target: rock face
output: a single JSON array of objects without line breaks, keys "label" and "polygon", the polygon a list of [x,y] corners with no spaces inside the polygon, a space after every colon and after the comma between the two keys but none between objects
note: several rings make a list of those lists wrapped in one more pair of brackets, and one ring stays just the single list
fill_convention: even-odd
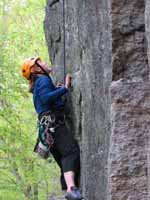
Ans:
[{"label": "rock face", "polygon": [[150,84],[143,82],[130,82],[116,81],[111,85],[112,103],[111,109],[112,125],[112,130],[109,159],[108,163],[109,169],[109,199],[114,200],[123,200],[130,199],[141,200],[146,200],[148,195],[147,185],[148,181],[148,165],[147,161],[148,151],[148,143],[149,139],[148,136],[150,128],[150,99],[149,90]]},{"label": "rock face", "polygon": [[[111,50],[110,33],[110,21],[108,13],[109,5],[106,0],[89,0],[83,1],[76,0],[72,1],[66,1],[66,51],[67,71],[73,75],[73,85],[72,100],[73,128],[75,135],[81,139],[81,143],[82,181],[82,187],[84,195],[89,199],[99,200],[99,195],[101,196],[101,200],[105,199],[106,195],[107,177],[107,170],[106,166],[108,154],[108,148],[110,129],[110,121],[109,88],[111,81],[111,65],[110,54]],[[60,80],[63,76],[62,75],[61,69],[63,69],[63,47],[62,14],[62,2],[57,2],[51,6],[50,5],[52,1],[48,1],[46,9],[45,29],[47,42],[48,44],[50,54],[52,57],[52,62],[57,66],[56,70],[61,70],[57,75]]]},{"label": "rock face", "polygon": [[141,0],[125,1],[125,0],[117,2],[117,4],[115,0],[112,0],[112,4],[111,8],[112,16],[111,14],[112,20],[112,60],[113,80],[117,80],[121,78],[125,79],[129,79],[144,80],[144,81],[148,80],[148,76],[149,70],[147,62],[147,49],[145,31],[145,1]]},{"label": "rock face", "polygon": [[[150,1],[146,0],[146,4],[145,15],[145,20],[146,24],[145,22],[146,28],[146,33],[148,45],[147,56],[148,54],[149,63],[150,65]],[[150,67],[149,68],[150,70]],[[149,74],[150,76],[150,73]]]},{"label": "rock face", "polygon": [[[145,17],[149,17],[147,13],[145,16],[145,1],[141,0],[127,1],[121,1],[117,3],[115,0],[112,3],[112,61],[113,81],[111,85],[111,117],[112,125],[111,129],[110,146],[108,162],[108,200],[124,200],[128,199],[139,200],[144,200],[148,199],[148,149],[149,141],[150,119],[150,112],[149,71],[147,51],[147,44],[145,26]],[[148,26],[148,18],[147,20],[147,28]]]},{"label": "rock face", "polygon": [[[148,160],[150,153],[148,149],[150,122],[150,98],[149,87],[150,89],[148,58],[150,59],[150,50],[146,50],[150,43],[150,2],[142,0],[122,0],[118,1],[114,0],[65,0],[66,24],[66,65],[67,71],[73,75],[73,92],[70,92],[72,120],[72,129],[75,135],[79,140],[81,151],[82,174],[81,179],[81,183],[84,196],[88,200],[146,200],[148,197],[148,179],[149,175]],[[63,24],[62,1],[56,0],[47,0],[46,15],[44,23],[45,33],[49,51],[52,62],[55,66],[56,75],[56,79],[63,80]]]},{"label": "rock face", "polygon": [[145,21],[147,21],[147,28],[148,26],[148,21],[147,17],[149,18],[145,11],[145,1],[135,1],[120,1],[120,3],[112,2],[112,62],[113,80],[118,80],[111,83],[111,95],[112,99],[111,110],[112,132],[110,140],[110,151],[108,162],[108,179],[109,177],[108,186],[108,199],[115,200],[119,200],[134,199],[138,200],[142,199],[144,200],[148,199],[148,153],[150,121],[150,112],[149,71],[147,49],[147,44],[145,26]]}]

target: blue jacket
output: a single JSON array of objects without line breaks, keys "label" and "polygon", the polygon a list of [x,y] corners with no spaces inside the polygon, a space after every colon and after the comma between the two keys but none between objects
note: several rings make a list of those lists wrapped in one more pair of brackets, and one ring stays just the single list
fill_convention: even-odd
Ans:
[{"label": "blue jacket", "polygon": [[34,84],[33,95],[33,100],[35,109],[38,115],[39,115],[44,112],[57,109],[63,106],[64,106],[65,102],[63,101],[61,97],[68,91],[64,86],[58,88],[53,84],[52,79],[44,75],[37,78]]}]

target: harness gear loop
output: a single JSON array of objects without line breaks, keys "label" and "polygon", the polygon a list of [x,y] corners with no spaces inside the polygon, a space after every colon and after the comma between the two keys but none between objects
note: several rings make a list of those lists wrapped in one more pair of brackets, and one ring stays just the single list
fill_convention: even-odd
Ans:
[{"label": "harness gear loop", "polygon": [[40,120],[40,124],[42,124],[48,126],[51,124],[52,125],[54,125],[55,121],[55,115],[43,115]]}]

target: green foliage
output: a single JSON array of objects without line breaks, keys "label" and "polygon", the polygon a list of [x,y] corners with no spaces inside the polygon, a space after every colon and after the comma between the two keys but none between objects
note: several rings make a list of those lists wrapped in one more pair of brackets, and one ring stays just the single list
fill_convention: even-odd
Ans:
[{"label": "green foliage", "polygon": [[43,31],[43,22],[45,10],[45,0],[1,0],[0,3],[0,79],[0,162],[0,199],[3,200],[42,200],[46,199],[50,192],[60,190],[58,186],[58,169],[53,160],[51,164],[47,161],[43,160],[33,153],[33,149],[36,141],[36,123],[37,117],[32,104],[32,96],[28,92],[27,82],[21,77],[20,70],[20,64],[24,58],[34,55],[38,55],[48,63],[48,54]]}]

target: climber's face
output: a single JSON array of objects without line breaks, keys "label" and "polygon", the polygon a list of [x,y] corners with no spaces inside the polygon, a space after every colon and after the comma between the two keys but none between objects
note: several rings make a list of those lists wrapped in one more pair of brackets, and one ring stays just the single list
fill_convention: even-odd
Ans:
[{"label": "climber's face", "polygon": [[38,64],[37,66],[37,64],[35,64],[33,68],[32,69],[33,74],[34,72],[38,72],[43,73],[43,70],[38,66],[39,65],[44,69],[48,74],[52,72],[52,68],[49,67],[48,64],[47,64],[44,62],[40,60],[39,60],[35,63],[39,63]]}]

